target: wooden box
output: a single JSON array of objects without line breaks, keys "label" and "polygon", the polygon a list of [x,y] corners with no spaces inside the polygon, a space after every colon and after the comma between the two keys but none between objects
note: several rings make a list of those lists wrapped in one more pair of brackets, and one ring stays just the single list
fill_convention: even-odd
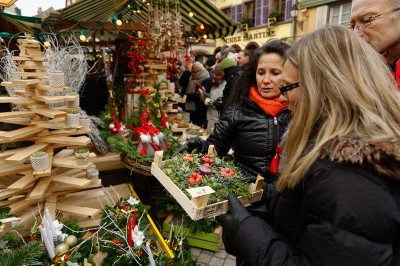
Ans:
[{"label": "wooden box", "polygon": [[[157,151],[155,154],[154,161],[151,167],[151,172],[168,191],[176,200],[186,212],[191,219],[196,220],[204,218],[214,217],[225,213],[229,211],[229,205],[228,200],[223,201],[208,205],[207,202],[210,194],[211,194],[215,191],[208,186],[205,186],[197,188],[192,188],[187,190],[193,198],[189,199],[162,170],[166,162],[162,160],[162,151]],[[258,176],[255,183],[249,183],[251,194],[253,195],[244,197],[239,197],[239,199],[244,206],[247,206],[254,202],[261,200],[263,189],[262,191],[263,177]],[[212,144],[208,149],[213,149]]]},{"label": "wooden box", "polygon": [[[188,228],[184,227],[183,224],[177,224],[173,223],[173,231],[182,234],[186,235],[186,240],[189,246],[196,247],[213,251],[218,253],[222,239],[222,227],[217,227],[213,233],[208,233],[200,231],[193,232]],[[171,227],[171,223],[174,217],[171,213],[166,219],[163,224],[163,231],[164,235],[170,233]]]}]

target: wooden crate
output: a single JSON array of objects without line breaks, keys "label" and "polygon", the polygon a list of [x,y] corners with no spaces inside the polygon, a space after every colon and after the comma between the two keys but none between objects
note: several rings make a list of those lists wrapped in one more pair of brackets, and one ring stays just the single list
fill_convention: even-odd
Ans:
[{"label": "wooden crate", "polygon": [[[176,224],[174,222],[173,227],[173,231],[183,233],[186,237],[187,242],[189,246],[210,250],[215,252],[219,251],[222,239],[222,227],[217,227],[214,231],[214,233],[206,233],[201,231],[193,232],[192,233],[190,229],[183,226],[179,226],[180,223]],[[171,229],[171,223],[174,217],[173,214],[170,214],[163,223],[163,234],[169,234]]]},{"label": "wooden crate", "polygon": [[[176,200],[186,212],[192,220],[214,217],[229,211],[229,204],[227,200],[208,205],[207,202],[210,194],[214,192],[209,186],[205,186],[196,188],[192,188],[187,190],[193,198],[189,199],[162,170],[165,165],[165,161],[162,161],[162,151],[157,151],[155,154],[154,161],[151,167],[151,172]],[[253,195],[244,197],[239,197],[239,199],[244,206],[247,206],[254,202],[261,200],[263,189],[262,191],[263,177],[258,176],[255,183],[249,183],[251,194]],[[209,154],[214,148],[211,144],[209,148]]]}]

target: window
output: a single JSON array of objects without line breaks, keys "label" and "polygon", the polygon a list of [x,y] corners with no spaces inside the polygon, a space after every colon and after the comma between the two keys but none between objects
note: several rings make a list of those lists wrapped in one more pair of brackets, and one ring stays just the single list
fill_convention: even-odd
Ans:
[{"label": "window", "polygon": [[225,8],[227,9],[222,9],[223,12],[229,17],[231,17],[231,8]]},{"label": "window", "polygon": [[249,27],[253,27],[254,25],[254,1],[250,1],[243,4],[243,14],[242,21],[246,21],[244,22],[247,23]]},{"label": "window", "polygon": [[243,8],[242,4],[240,4],[231,7],[230,16],[232,19],[238,22],[240,22],[242,21],[243,13]]},{"label": "window", "polygon": [[284,20],[290,20],[291,18],[290,11],[293,5],[293,0],[286,0],[285,11],[284,16]]},{"label": "window", "polygon": [[346,3],[348,4],[343,4],[338,6],[334,6],[330,8],[330,17],[329,22],[332,24],[336,24],[345,25],[349,23],[350,22],[351,4],[352,3]]},{"label": "window", "polygon": [[266,25],[268,21],[269,7],[269,0],[255,0],[255,26],[257,26]]}]

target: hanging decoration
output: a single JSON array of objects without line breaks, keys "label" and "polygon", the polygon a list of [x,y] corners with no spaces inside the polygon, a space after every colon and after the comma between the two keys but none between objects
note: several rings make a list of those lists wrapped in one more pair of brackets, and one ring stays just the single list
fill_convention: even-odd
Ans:
[{"label": "hanging decoration", "polygon": [[152,38],[156,40],[158,53],[165,51],[178,52],[180,48],[184,47],[184,42],[182,39],[183,32],[181,27],[182,17],[180,13],[180,4],[181,4],[179,0],[150,0],[149,13],[150,17],[154,19],[151,22],[152,34]]},{"label": "hanging decoration", "polygon": [[[141,74],[143,73],[145,66],[148,62],[148,58],[150,54],[154,49],[154,43],[151,38],[151,30],[149,26],[143,26],[142,31],[136,33],[138,34],[133,34],[129,37],[130,47],[129,51],[127,53],[129,60],[128,67],[131,71],[133,78],[133,83],[130,89],[131,90],[136,86],[141,84],[138,84],[138,80]],[[132,94],[132,90],[127,92]]]}]

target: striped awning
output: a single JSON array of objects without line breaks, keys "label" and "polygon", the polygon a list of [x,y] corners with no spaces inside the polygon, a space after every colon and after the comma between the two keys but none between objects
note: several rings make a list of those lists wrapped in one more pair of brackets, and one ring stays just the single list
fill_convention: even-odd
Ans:
[{"label": "striped awning", "polygon": [[[67,21],[71,24],[79,28],[80,22],[95,22],[99,24],[105,23],[111,21],[115,16],[122,17],[123,22],[127,20],[143,24],[149,24],[149,19],[148,6],[145,1],[119,0],[81,0],[63,9],[58,10],[59,14],[56,20],[53,15],[44,20],[43,24],[52,24],[48,21]],[[198,37],[206,34],[210,38],[219,38],[234,34],[238,28],[238,23],[230,18],[208,0],[181,0],[180,12],[183,18],[182,22],[185,27],[186,35]],[[141,12],[134,13],[128,8],[128,4],[132,4],[134,1],[140,8]],[[188,16],[191,11],[193,13],[193,17]],[[204,30],[200,29],[200,25],[204,25]],[[81,28],[85,30],[91,30],[84,28],[81,23]]]},{"label": "striped awning", "polygon": [[[41,25],[42,21],[41,18],[33,17],[20,16],[7,13],[1,13],[1,19],[4,19],[8,21],[14,25],[22,33],[37,34],[41,32]],[[21,34],[16,34],[19,35]]]}]

